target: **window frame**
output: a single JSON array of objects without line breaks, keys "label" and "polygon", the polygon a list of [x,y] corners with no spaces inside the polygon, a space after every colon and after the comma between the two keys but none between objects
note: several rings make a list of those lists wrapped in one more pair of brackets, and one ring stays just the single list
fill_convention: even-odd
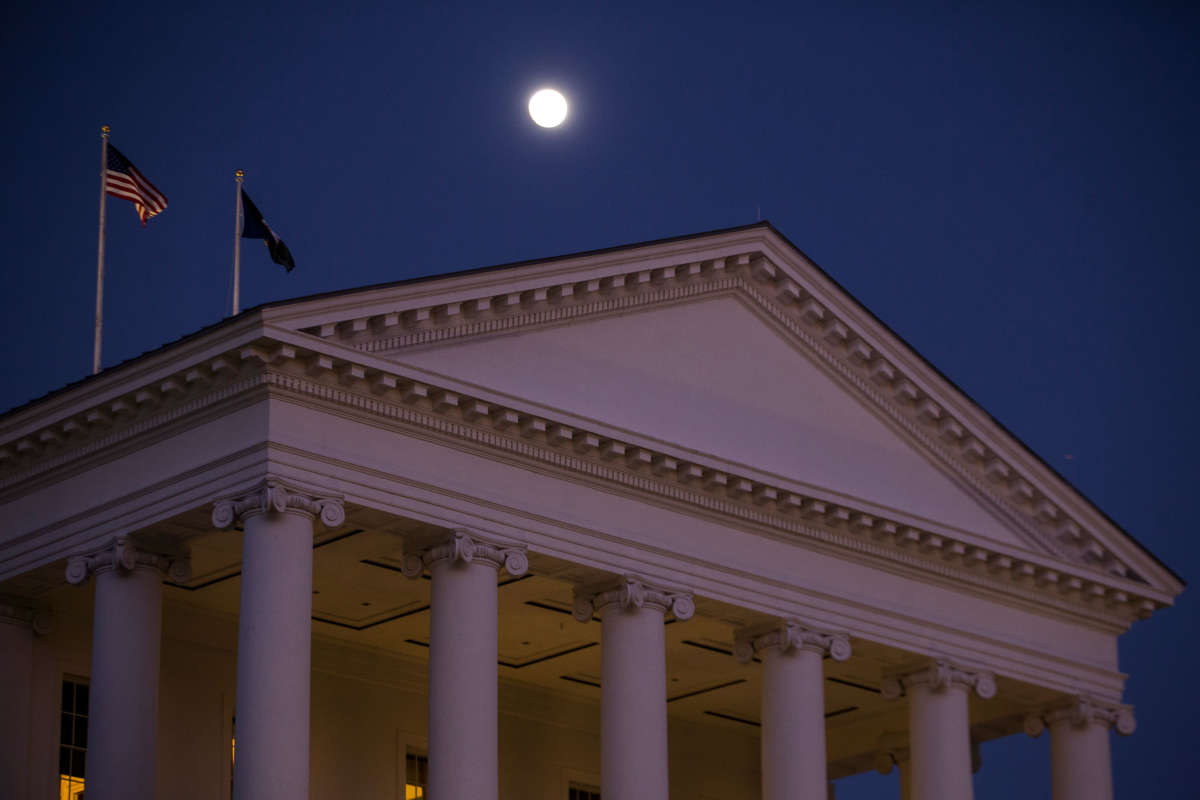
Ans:
[{"label": "window frame", "polygon": [[[65,672],[60,675],[58,686],[58,729],[55,764],[55,775],[59,798],[71,798],[76,796],[71,789],[73,782],[78,781],[80,792],[84,792],[86,787],[86,770],[87,744],[91,702],[90,693],[90,678]],[[68,774],[61,770],[64,749],[72,753],[77,752],[82,753],[83,768],[79,776],[74,776],[75,755],[69,756]],[[79,714],[76,706],[78,686],[87,689],[87,713]],[[64,741],[62,727],[64,716],[69,714],[72,718],[71,742]],[[81,717],[84,721],[83,726],[84,732],[83,739],[85,744],[81,746],[75,743],[78,721]],[[72,696],[71,711],[67,710],[63,702],[63,696],[68,684],[72,686]]]}]

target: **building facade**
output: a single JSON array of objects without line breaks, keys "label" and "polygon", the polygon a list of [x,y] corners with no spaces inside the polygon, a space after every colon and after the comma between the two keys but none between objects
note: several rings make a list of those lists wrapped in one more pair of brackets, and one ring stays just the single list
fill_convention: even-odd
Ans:
[{"label": "building facade", "polygon": [[873,769],[895,773],[897,797],[969,799],[981,741],[1048,731],[1055,800],[1111,798],[1110,732],[1134,732],[1116,656],[1118,636],[1180,593],[1182,582],[893,334],[768,224],[273,304],[249,311],[0,417],[0,724],[3,797],[262,799],[362,797],[508,800],[825,799],[837,777]]}]

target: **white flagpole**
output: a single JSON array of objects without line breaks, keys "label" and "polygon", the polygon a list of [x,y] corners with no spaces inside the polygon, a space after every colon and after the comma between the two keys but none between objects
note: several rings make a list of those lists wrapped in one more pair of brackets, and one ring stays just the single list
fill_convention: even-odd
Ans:
[{"label": "white flagpole", "polygon": [[232,315],[236,316],[239,312],[240,276],[240,245],[243,209],[242,210],[241,189],[245,173],[241,170],[235,170],[236,191],[234,235],[233,264],[233,280]]},{"label": "white flagpole", "polygon": [[105,237],[106,219],[106,194],[107,150],[110,128],[106,125],[101,127],[102,137],[102,147],[100,173],[99,230],[98,239],[97,284],[94,337],[93,374],[99,373],[101,366],[101,348]]}]

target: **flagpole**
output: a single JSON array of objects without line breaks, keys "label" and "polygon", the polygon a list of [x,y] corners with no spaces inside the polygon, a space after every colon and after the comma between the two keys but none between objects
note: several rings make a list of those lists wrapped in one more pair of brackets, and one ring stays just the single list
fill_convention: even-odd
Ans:
[{"label": "flagpole", "polygon": [[242,211],[241,189],[244,178],[244,172],[240,169],[235,171],[236,194],[235,205],[234,239],[233,256],[233,282],[232,315],[236,316],[239,312],[240,276],[240,245],[242,217]]},{"label": "flagpole", "polygon": [[101,127],[102,139],[100,174],[99,223],[98,243],[97,284],[94,334],[93,374],[99,373],[101,366],[101,340],[102,328],[104,261],[106,218],[107,149],[110,131],[109,126],[105,125]]}]

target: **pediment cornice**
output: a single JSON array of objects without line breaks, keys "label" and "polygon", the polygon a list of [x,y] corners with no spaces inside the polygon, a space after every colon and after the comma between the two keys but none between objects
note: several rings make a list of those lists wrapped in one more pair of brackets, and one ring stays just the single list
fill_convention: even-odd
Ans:
[{"label": "pediment cornice", "polygon": [[97,406],[54,421],[14,441],[0,442],[0,497],[53,480],[60,471],[84,468],[90,460],[106,458],[167,426],[264,392],[288,397],[384,427],[397,427],[486,452],[493,458],[537,464],[539,468],[706,515],[735,520],[737,524],[942,581],[1074,615],[1105,625],[1121,625],[1171,603],[1171,595],[1141,582],[1056,555],[1022,551],[894,515],[861,502],[815,492],[775,476],[764,475],[705,456],[674,451],[571,418],[534,410],[337,343],[282,329],[195,364]]}]

